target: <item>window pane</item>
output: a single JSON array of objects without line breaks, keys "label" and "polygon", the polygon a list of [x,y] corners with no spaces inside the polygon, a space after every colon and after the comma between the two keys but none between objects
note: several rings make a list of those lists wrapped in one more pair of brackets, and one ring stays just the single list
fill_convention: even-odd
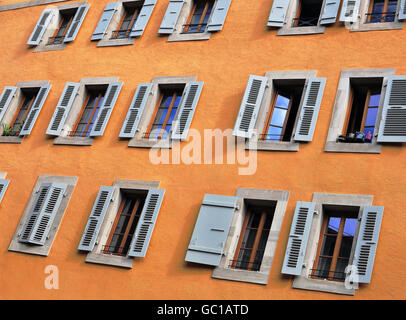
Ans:
[{"label": "window pane", "polygon": [[315,272],[315,276],[322,278],[328,278],[329,276],[329,272],[331,264],[332,258],[329,258],[321,257],[318,264],[317,271]]},{"label": "window pane", "polygon": [[285,108],[287,109],[289,106],[290,99],[287,97],[281,96],[283,95],[278,94],[275,104],[275,106]]},{"label": "window pane", "polygon": [[287,113],[287,110],[278,108],[274,108],[271,121],[271,125],[279,126],[283,127]]},{"label": "window pane", "polygon": [[370,107],[375,106],[375,107],[379,106],[380,100],[380,94],[374,94],[376,95],[372,95],[370,96],[369,105]]},{"label": "window pane", "polygon": [[351,218],[347,218],[345,222],[343,234],[345,236],[354,236],[355,234],[356,229],[358,221],[357,219]]},{"label": "window pane", "polygon": [[266,135],[266,140],[275,141],[280,141],[281,136],[282,132],[282,128],[270,126],[268,130],[267,137]]},{"label": "window pane", "polygon": [[250,228],[258,228],[261,217],[261,214],[257,212],[254,210],[252,210],[248,221],[247,227]]},{"label": "window pane", "polygon": [[340,259],[340,257],[337,261],[336,270],[335,268],[334,276],[334,280],[345,280],[345,269],[348,265],[349,260],[347,259]]},{"label": "window pane", "polygon": [[236,266],[236,268],[243,269],[248,269],[249,267],[249,260],[251,255],[251,251],[253,250],[241,250],[239,254],[238,259]]},{"label": "window pane", "polygon": [[327,233],[330,234],[337,234],[338,232],[341,220],[341,218],[337,217],[330,217],[329,220],[327,228]]},{"label": "window pane", "polygon": [[378,112],[378,108],[368,108],[367,114],[365,122],[365,126],[375,126],[377,114]]}]

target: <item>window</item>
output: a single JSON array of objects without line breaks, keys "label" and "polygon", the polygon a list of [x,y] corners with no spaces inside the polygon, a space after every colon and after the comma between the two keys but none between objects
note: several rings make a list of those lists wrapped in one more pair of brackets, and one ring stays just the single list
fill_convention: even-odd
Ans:
[{"label": "window", "polygon": [[157,0],[118,0],[120,1],[106,3],[107,4],[101,17],[91,38],[91,41],[98,41],[97,47],[112,46],[130,45],[134,43],[136,38],[142,36],[154,9]]},{"label": "window", "polygon": [[8,250],[44,256],[48,256],[51,247],[73,192],[78,179],[77,177],[62,176],[40,175],[34,187],[33,191],[21,218]]},{"label": "window", "polygon": [[[359,283],[367,284],[371,282],[373,269],[384,208],[380,206],[372,206],[373,197],[365,195],[353,195],[314,193],[312,202],[297,201],[290,229],[288,241],[282,266],[282,273],[294,276],[292,288],[327,292],[339,294],[354,295]],[[350,274],[353,282],[345,281]]]},{"label": "window", "polygon": [[367,16],[367,23],[394,22],[397,10],[398,2],[397,0],[370,0],[370,10]]},{"label": "window", "polygon": [[192,13],[189,18],[187,24],[183,26],[183,33],[194,33],[205,32],[207,25],[209,19],[213,9],[214,0],[208,0],[210,1],[202,0],[195,1],[193,6]]},{"label": "window", "polygon": [[293,26],[298,27],[317,26],[319,22],[320,15],[323,3],[323,0],[300,0],[298,4],[298,9],[296,14],[296,18],[293,19]]},{"label": "window", "polygon": [[44,10],[35,27],[27,43],[27,45],[35,47],[35,52],[58,50],[64,49],[65,45],[75,40],[86,15],[90,5],[81,3],[71,3],[63,5],[49,7]]},{"label": "window", "polygon": [[3,199],[7,189],[10,182],[10,180],[6,179],[5,180],[7,173],[3,172],[0,172],[0,203],[1,203]]},{"label": "window", "polygon": [[102,136],[106,127],[121,90],[122,82],[118,82],[118,77],[113,77],[109,78],[83,78],[80,83],[68,82],[65,86],[48,127],[46,134],[55,137],[54,144],[69,145],[78,145],[87,146],[92,145],[93,137]]},{"label": "window", "polygon": [[271,226],[275,208],[255,206],[248,205],[247,210],[242,229],[240,240],[237,247],[235,258],[232,262],[231,268],[255,271],[259,271],[262,261]]},{"label": "window", "polygon": [[203,87],[203,82],[197,82],[195,76],[189,76],[187,77],[157,77],[153,79],[152,83],[146,83],[138,85],[128,111],[119,135],[120,138],[130,139],[128,147],[155,148],[172,148],[172,140],[186,140]]},{"label": "window", "polygon": [[223,30],[222,29],[232,0],[188,0],[184,1],[170,0],[168,6],[161,24],[158,33],[162,35],[169,35],[168,41],[182,41],[205,40],[210,39],[211,33]]},{"label": "window", "polygon": [[151,238],[164,196],[165,190],[157,189],[159,182],[149,181],[116,180],[113,186],[103,186],[100,188],[89,217],[86,226],[79,244],[78,250],[88,252],[86,262],[116,266],[128,268],[132,268],[134,257],[143,258],[146,256]]}]

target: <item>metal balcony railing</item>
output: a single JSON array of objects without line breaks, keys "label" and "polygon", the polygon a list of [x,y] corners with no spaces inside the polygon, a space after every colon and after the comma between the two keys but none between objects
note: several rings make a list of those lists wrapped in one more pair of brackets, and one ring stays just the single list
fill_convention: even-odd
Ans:
[{"label": "metal balcony railing", "polygon": [[229,264],[229,268],[246,270],[255,271],[259,271],[260,269],[260,263],[256,262],[251,262],[244,260],[230,260]]},{"label": "metal balcony railing", "polygon": [[300,18],[294,18],[293,20],[292,27],[300,27],[313,26],[317,26],[318,24],[319,17],[302,17]]},{"label": "metal balcony railing", "polygon": [[106,245],[104,246],[103,247],[103,254],[109,254],[121,256],[126,256],[127,254],[125,247],[108,246]]},{"label": "metal balcony railing", "polygon": [[111,39],[122,39],[129,38],[131,30],[132,29],[120,29],[118,30],[114,30],[112,33]]},{"label": "metal balcony railing", "polygon": [[63,38],[64,40],[65,36],[57,36],[53,37],[50,37],[48,40],[47,46],[48,45],[54,45],[63,43]]},{"label": "metal balcony railing", "polygon": [[385,12],[383,13],[370,13],[366,14],[366,19],[365,23],[375,23],[394,22],[395,20],[396,12]]},{"label": "metal balcony railing", "polygon": [[187,24],[183,25],[183,32],[181,33],[201,33],[205,32],[207,24],[208,23],[203,23],[205,24]]},{"label": "metal balcony railing", "polygon": [[319,269],[310,269],[310,277],[312,278],[319,279],[323,279],[335,281],[344,281],[346,276],[345,272],[331,271]]}]

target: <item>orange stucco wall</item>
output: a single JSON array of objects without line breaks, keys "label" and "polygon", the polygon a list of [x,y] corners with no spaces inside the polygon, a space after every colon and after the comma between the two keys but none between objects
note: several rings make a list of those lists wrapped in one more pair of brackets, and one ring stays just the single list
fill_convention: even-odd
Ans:
[{"label": "orange stucco wall", "polygon": [[[265,29],[272,0],[243,1],[233,0],[222,32],[212,35],[209,41],[178,42],[168,43],[166,37],[158,37],[157,32],[169,0],[159,0],[143,36],[130,46],[98,48],[89,40],[108,0],[88,0],[91,6],[76,40],[61,51],[33,53],[33,49],[27,48],[26,42],[45,6],[0,12],[0,88],[31,80],[51,80],[52,88],[31,135],[18,145],[0,144],[0,172],[6,172],[11,182],[0,208],[0,299],[30,298],[49,299],[89,298],[158,299],[384,299],[406,298],[406,232],[405,198],[406,178],[406,145],[383,146],[381,155],[323,153],[341,69],[396,68],[396,74],[406,74],[406,65],[403,58],[406,51],[406,30],[352,32],[339,24],[326,28],[325,34],[300,36],[276,36],[277,31]],[[140,83],[150,82],[154,76],[175,76],[194,75],[205,84],[192,124],[193,129],[218,128],[222,130],[233,128],[249,74],[263,75],[267,72],[280,70],[318,70],[318,76],[328,78],[313,142],[300,145],[300,152],[258,152],[258,171],[252,176],[238,176],[238,165],[152,165],[149,160],[149,149],[127,148],[127,141],[118,141],[118,135],[136,87]],[[374,195],[373,205],[385,206],[384,215],[371,284],[361,287],[353,297],[292,289],[292,278],[282,276],[280,272],[296,201],[311,201],[314,192]],[[185,264],[184,257],[204,193],[234,195],[238,187],[291,191],[267,286],[211,279],[212,268]],[[100,185],[112,185],[114,179],[157,180],[166,193],[145,260],[136,260],[131,270],[85,263],[85,255],[78,252],[77,247]],[[118,76],[124,85],[103,137],[97,138],[91,147],[55,146],[45,132],[66,81],[78,81],[82,78]],[[36,181],[40,174],[77,176],[79,179],[48,258],[12,252],[7,250]],[[60,290],[45,290],[44,285],[46,265],[57,265],[60,275]],[[22,1],[2,1],[1,5]]]}]

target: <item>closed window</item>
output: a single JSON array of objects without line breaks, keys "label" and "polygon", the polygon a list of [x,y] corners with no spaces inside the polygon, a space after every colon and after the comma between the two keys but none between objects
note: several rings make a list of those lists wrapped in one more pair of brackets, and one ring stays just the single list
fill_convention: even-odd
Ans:
[{"label": "closed window", "polygon": [[207,24],[213,9],[214,4],[214,0],[198,0],[194,2],[192,12],[188,20],[188,23],[183,26],[183,33],[197,33],[206,31]]}]

